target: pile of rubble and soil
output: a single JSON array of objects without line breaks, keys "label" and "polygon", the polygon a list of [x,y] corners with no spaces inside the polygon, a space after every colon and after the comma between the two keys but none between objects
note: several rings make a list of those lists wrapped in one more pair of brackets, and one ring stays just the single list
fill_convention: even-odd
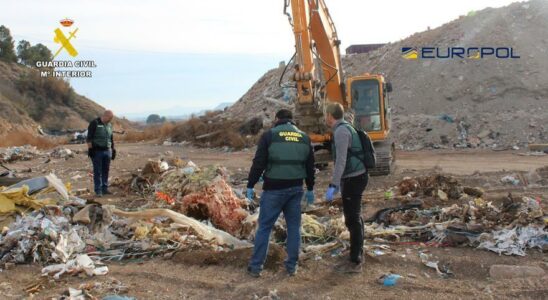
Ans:
[{"label": "pile of rubble and soil", "polygon": [[[419,150],[425,148],[485,148],[494,149],[523,148],[530,143],[548,143],[547,127],[548,119],[548,62],[546,58],[546,48],[548,41],[548,2],[540,0],[516,3],[502,8],[488,8],[459,18],[440,27],[415,34],[403,40],[364,54],[353,54],[342,57],[346,77],[366,73],[383,73],[395,88],[390,97],[393,119],[393,132],[401,150]],[[288,107],[294,95],[294,89],[279,87],[279,80],[284,70],[280,68],[269,71],[237,102],[223,114],[229,118],[237,117],[245,120],[261,116],[267,125],[272,119],[276,110]],[[486,58],[477,60],[467,59],[429,59],[407,60],[401,57],[401,47],[439,47],[443,49],[456,46],[471,47],[485,45],[496,47],[512,47],[520,59],[504,59]],[[283,83],[290,79],[285,76]]]},{"label": "pile of rubble and soil", "polygon": [[228,118],[219,111],[207,113],[206,114],[177,124],[170,135],[170,139],[164,142],[164,145],[170,145],[180,143],[191,143],[196,146],[210,148],[225,148],[228,150],[238,150],[254,146],[257,141],[257,134],[263,130],[263,119],[259,117],[250,118],[247,122],[241,118]]}]

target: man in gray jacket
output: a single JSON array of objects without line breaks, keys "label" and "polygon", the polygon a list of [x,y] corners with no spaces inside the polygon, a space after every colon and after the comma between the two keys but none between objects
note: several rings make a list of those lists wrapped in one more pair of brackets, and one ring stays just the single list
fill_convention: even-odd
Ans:
[{"label": "man in gray jacket", "polygon": [[337,267],[339,271],[347,273],[358,273],[362,272],[364,228],[363,220],[361,216],[361,209],[362,195],[368,183],[368,173],[363,161],[364,157],[364,153],[359,136],[355,129],[347,122],[343,118],[344,114],[344,110],[341,104],[337,103],[327,105],[326,124],[332,128],[333,132],[332,153],[335,164],[332,179],[326,194],[326,200],[330,203],[340,188],[342,194],[343,210],[345,220],[345,224],[350,234],[350,259]]}]

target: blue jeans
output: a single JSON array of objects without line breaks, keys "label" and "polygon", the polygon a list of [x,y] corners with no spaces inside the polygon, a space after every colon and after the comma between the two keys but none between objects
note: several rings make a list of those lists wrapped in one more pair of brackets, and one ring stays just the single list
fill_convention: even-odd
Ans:
[{"label": "blue jeans", "polygon": [[287,258],[284,264],[289,273],[295,272],[299,253],[301,238],[301,234],[300,230],[301,224],[301,200],[303,196],[303,188],[300,186],[279,190],[267,190],[262,193],[260,201],[260,210],[258,222],[258,227],[255,238],[253,254],[248,267],[254,272],[260,272],[266,259],[269,243],[271,231],[281,212],[283,212],[287,225],[287,246],[286,244]]},{"label": "blue jeans", "polygon": [[94,190],[96,194],[101,194],[108,190],[108,180],[109,172],[111,157],[111,151],[109,150],[100,151],[96,150],[95,154],[92,159],[93,167],[94,186]]}]

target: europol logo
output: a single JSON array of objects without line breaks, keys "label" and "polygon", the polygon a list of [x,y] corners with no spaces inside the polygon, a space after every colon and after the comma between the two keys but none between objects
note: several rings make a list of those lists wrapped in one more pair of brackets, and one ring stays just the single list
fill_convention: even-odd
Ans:
[{"label": "europol logo", "polygon": [[477,60],[490,57],[500,59],[515,59],[520,58],[512,47],[419,47],[421,48],[413,47],[402,47],[402,57],[409,60],[426,59],[464,59]]},{"label": "europol logo", "polygon": [[403,47],[402,50],[402,57],[406,59],[410,59],[415,60],[418,58],[418,53],[417,48],[413,47]]},{"label": "europol logo", "polygon": [[[54,59],[64,48],[70,56],[75,57],[79,54],[71,43],[71,39],[75,38],[78,28],[68,32],[68,37],[64,34],[62,30],[57,27],[54,31],[55,34],[54,38],[54,42],[60,44],[60,48],[56,51],[53,57]],[[74,21],[70,19],[66,18],[62,20],[61,19],[60,24],[64,27],[71,27],[74,23]]]}]

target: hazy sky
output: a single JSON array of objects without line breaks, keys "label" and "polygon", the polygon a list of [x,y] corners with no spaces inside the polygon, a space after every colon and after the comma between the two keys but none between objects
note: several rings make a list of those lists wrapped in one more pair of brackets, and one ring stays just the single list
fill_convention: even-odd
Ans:
[{"label": "hazy sky", "polygon": [[[121,114],[148,112],[175,113],[185,110],[211,108],[222,102],[235,102],[266,70],[276,67],[279,61],[289,59],[294,50],[294,42],[287,17],[282,14],[283,0],[138,0],[33,0],[0,0],[0,23],[10,28],[16,41],[27,38],[32,44],[42,42],[54,51],[58,46],[53,41],[53,30],[59,26],[59,20],[68,17],[75,21],[73,27],[80,28],[72,45],[80,52],[77,60],[95,60],[98,66],[91,78],[70,80],[76,91]],[[352,44],[389,42],[399,40],[430,27],[434,28],[469,12],[487,7],[500,7],[516,1],[506,0],[469,0],[451,1],[429,0],[404,1],[398,0],[373,1],[355,0],[325,0],[338,30],[343,49]],[[70,59],[63,51],[58,60]]]}]

